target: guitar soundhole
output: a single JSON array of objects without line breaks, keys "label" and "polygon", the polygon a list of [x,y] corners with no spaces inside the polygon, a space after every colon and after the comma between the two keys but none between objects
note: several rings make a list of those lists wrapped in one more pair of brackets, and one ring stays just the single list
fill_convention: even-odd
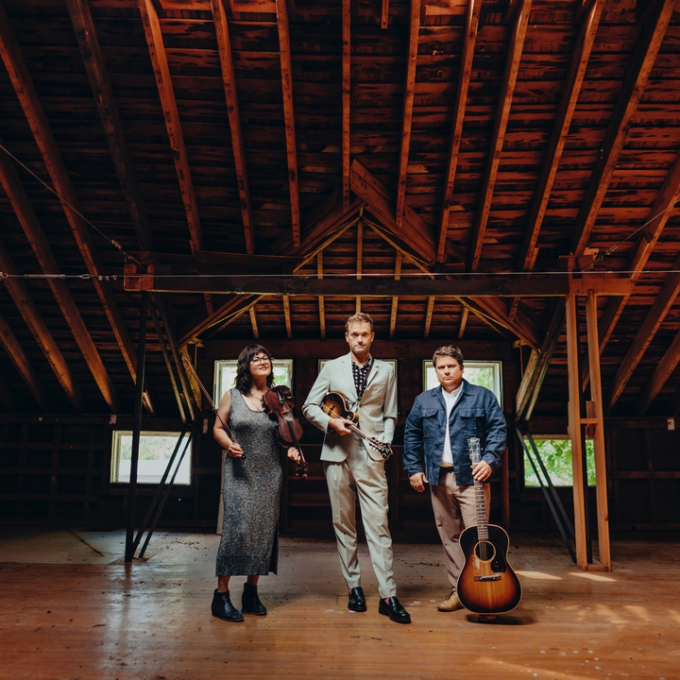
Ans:
[{"label": "guitar soundhole", "polygon": [[475,547],[475,554],[480,561],[490,562],[494,557],[496,552],[493,544],[487,541],[480,541]]}]

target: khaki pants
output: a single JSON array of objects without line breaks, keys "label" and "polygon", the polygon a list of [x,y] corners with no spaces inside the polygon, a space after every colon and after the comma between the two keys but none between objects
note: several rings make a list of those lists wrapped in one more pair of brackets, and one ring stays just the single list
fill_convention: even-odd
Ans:
[{"label": "khaki pants", "polygon": [[[441,469],[439,479],[439,483],[435,486],[430,485],[431,500],[436,524],[444,550],[448,577],[452,588],[455,590],[460,573],[465,563],[465,559],[459,543],[459,537],[465,528],[476,525],[475,486],[457,486],[454,472]],[[489,483],[483,484],[486,502],[487,522],[490,505],[490,488]]]},{"label": "khaki pants", "polygon": [[362,443],[358,442],[350,455],[343,463],[323,462],[330,496],[334,528],[342,572],[348,588],[361,587],[360,570],[357,552],[356,499],[358,495],[369,552],[378,583],[380,596],[385,598],[397,595],[393,574],[392,542],[388,526],[388,490],[383,461],[373,461],[368,455]]}]

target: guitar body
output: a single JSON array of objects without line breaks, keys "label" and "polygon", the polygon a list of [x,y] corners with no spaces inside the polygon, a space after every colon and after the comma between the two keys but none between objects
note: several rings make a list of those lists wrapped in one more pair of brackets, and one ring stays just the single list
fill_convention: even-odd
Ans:
[{"label": "guitar body", "polygon": [[460,574],[457,586],[457,593],[463,605],[472,612],[480,614],[500,614],[509,612],[516,608],[521,598],[521,586],[518,578],[507,560],[509,541],[508,535],[502,527],[490,524],[485,527],[488,533],[488,539],[480,541],[478,527],[474,526],[464,530],[460,537],[460,546],[463,551],[466,562]]},{"label": "guitar body", "polygon": [[331,418],[343,418],[349,420],[354,423],[358,423],[359,419],[358,413],[351,411],[344,396],[338,392],[331,391],[326,393],[322,400],[322,408]]}]

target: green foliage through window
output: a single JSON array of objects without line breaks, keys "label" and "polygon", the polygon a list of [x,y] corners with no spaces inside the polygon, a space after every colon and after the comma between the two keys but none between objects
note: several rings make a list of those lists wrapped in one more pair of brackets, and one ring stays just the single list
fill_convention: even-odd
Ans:
[{"label": "green foliage through window", "polygon": [[[571,439],[535,439],[534,441],[554,486],[573,486]],[[588,482],[589,486],[595,486],[595,470],[593,440],[586,440],[586,463]],[[525,450],[524,455],[524,473],[525,487],[538,487],[539,483]]]}]

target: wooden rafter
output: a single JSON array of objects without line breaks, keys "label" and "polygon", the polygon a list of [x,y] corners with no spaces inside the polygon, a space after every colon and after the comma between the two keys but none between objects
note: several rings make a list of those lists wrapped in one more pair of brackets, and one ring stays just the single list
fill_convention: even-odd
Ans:
[{"label": "wooden rafter", "polygon": [[347,209],[350,202],[350,161],[351,145],[350,122],[351,96],[351,0],[342,0],[342,177],[343,185],[342,190],[343,208]]},{"label": "wooden rafter", "polygon": [[[88,271],[94,277],[98,277],[101,271],[98,255],[84,219],[80,215],[79,202],[70,180],[30,75],[9,24],[3,5],[0,2],[0,54],[25,115],[55,189],[61,198],[62,206]],[[92,281],[132,377],[136,382],[137,368],[137,360],[136,353],[119,308],[108,282],[93,277]]]},{"label": "wooden rafter", "polygon": [[0,312],[0,343],[28,387],[37,403],[44,409],[48,408],[48,404],[47,395],[39,376],[4,316]]},{"label": "wooden rafter", "polygon": [[[357,280],[361,280],[362,276],[363,248],[363,224],[360,219],[357,224],[357,257],[356,268]],[[356,301],[356,313],[361,312],[361,296],[357,296]]]},{"label": "wooden rafter", "polygon": [[458,336],[459,340],[463,338],[469,315],[469,311],[467,307],[463,307],[461,314],[461,319]]},{"label": "wooden rafter", "polygon": [[86,0],[66,0],[67,5],[83,61],[102,123],[118,178],[128,207],[139,245],[144,250],[153,249],[153,244],[146,207],[122,124],[90,10]]},{"label": "wooden rafter", "polygon": [[[625,357],[620,364],[614,379],[610,393],[608,403],[610,409],[616,404],[630,378],[638,365],[660,326],[670,310],[680,292],[680,274],[674,273],[668,275],[662,287],[646,317],[639,329],[634,340]],[[672,269],[677,271],[680,267],[680,257],[677,257]]]},{"label": "wooden rafter", "polygon": [[[326,339],[325,305],[324,300],[324,296],[319,296],[318,301],[319,314],[320,334],[322,340]],[[323,279],[323,252],[319,252],[317,256],[317,275],[319,279]]]},{"label": "wooden rafter", "polygon": [[255,306],[251,306],[249,309],[249,313],[251,325],[252,330],[254,339],[259,339],[259,331],[257,322],[257,318],[255,308]]},{"label": "wooden rafter", "polygon": [[592,5],[587,15],[582,22],[576,40],[568,72],[562,90],[562,94],[557,114],[543,162],[536,190],[527,220],[527,227],[518,260],[518,269],[529,270],[533,268],[537,253],[536,245],[564,147],[569,131],[578,99],[584,79],[586,70],[603,10],[604,0],[596,0]]},{"label": "wooden rafter", "polygon": [[250,254],[255,252],[254,222],[252,214],[244,147],[239,110],[232,51],[229,33],[228,21],[222,0],[211,0],[212,10],[219,53],[226,103],[231,135],[231,139],[242,215],[246,252]]},{"label": "wooden rafter", "polygon": [[381,15],[381,29],[385,29],[388,27],[389,19],[389,0],[382,0]]},{"label": "wooden rafter", "polygon": [[189,229],[191,248],[194,252],[201,249],[202,235],[199,213],[184,139],[164,44],[159,18],[153,0],[138,0],[139,8],[149,53],[158,91],[181,194]]},{"label": "wooden rafter", "polygon": [[[47,281],[54,295],[58,305],[107,404],[112,411],[117,411],[118,405],[116,390],[75,302],[64,280],[51,276]],[[58,275],[60,270],[30,201],[11,162],[4,153],[0,150],[0,181],[44,274]]]},{"label": "wooden rafter", "polygon": [[588,242],[617,163],[631,125],[633,117],[642,96],[673,13],[676,0],[660,0],[653,4],[653,13],[644,24],[617,100],[582,202],[577,216],[571,241],[571,251],[577,256],[582,255]]},{"label": "wooden rafter", "polygon": [[511,107],[531,9],[531,0],[521,0],[521,6],[515,18],[501,89],[487,163],[480,196],[480,202],[474,226],[469,259],[469,269],[474,272],[479,265],[496,181]]},{"label": "wooden rafter", "polygon": [[287,337],[289,340],[292,339],[292,322],[291,318],[290,297],[287,295],[283,295],[282,298],[284,315],[286,330]]},{"label": "wooden rafter", "polygon": [[[396,331],[396,327],[398,308],[398,303],[399,299],[398,296],[393,296],[391,304],[389,338],[393,339]],[[400,251],[396,251],[394,280],[396,281],[400,280],[402,267],[403,255]]]},{"label": "wooden rafter", "polygon": [[69,366],[58,345],[36,305],[25,284],[21,278],[14,278],[18,273],[2,241],[0,241],[0,269],[3,273],[8,275],[4,280],[5,287],[16,306],[62,388],[77,411],[82,410],[82,394],[79,386],[75,380]]},{"label": "wooden rafter", "polygon": [[[215,336],[239,318],[252,307],[267,296],[235,296],[230,299],[228,303],[211,313],[206,322],[204,330],[210,329],[209,337]],[[190,338],[184,337],[179,340],[183,348],[189,341],[197,336],[199,332],[195,332]]]},{"label": "wooden rafter", "polygon": [[443,202],[436,258],[439,263],[445,260],[446,245],[455,178],[462,135],[468,92],[472,74],[472,67],[481,7],[481,0],[469,0],[463,44],[460,70],[455,97],[451,139]]},{"label": "wooden rafter", "polygon": [[285,133],[287,153],[288,175],[291,207],[292,237],[294,246],[299,247],[301,240],[301,226],[299,196],[299,184],[293,98],[293,79],[288,12],[285,0],[276,0],[282,90]]},{"label": "wooden rafter", "polygon": [[435,302],[435,296],[429,296],[426,311],[423,338],[428,340],[430,331],[434,308]]},{"label": "wooden rafter", "polygon": [[418,41],[420,26],[420,8],[421,0],[411,0],[410,7],[409,39],[403,112],[402,119],[401,147],[400,152],[397,189],[395,220],[400,229],[403,222],[407,175],[412,125],[413,106],[415,93],[416,67],[418,52]]}]

